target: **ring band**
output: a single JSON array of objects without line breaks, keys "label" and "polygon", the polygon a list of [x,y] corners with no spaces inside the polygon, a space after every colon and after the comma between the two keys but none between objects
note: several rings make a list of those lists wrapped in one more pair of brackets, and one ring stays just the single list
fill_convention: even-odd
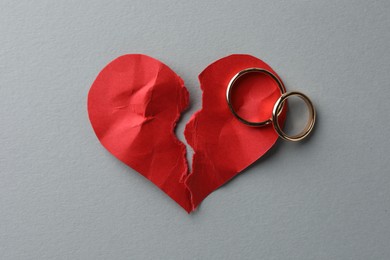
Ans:
[{"label": "ring band", "polygon": [[[316,112],[312,102],[306,95],[300,92],[287,92],[282,95],[276,102],[273,109],[272,116],[272,120],[273,126],[278,135],[285,140],[292,141],[299,141],[307,137],[312,130],[314,126],[316,118]],[[292,96],[296,96],[301,98],[306,104],[309,110],[309,120],[307,123],[305,128],[299,134],[290,136],[285,133],[280,127],[278,119],[279,114],[278,113],[283,106],[286,100]]]},{"label": "ring band", "polygon": [[[262,73],[267,75],[271,77],[277,84],[282,96],[286,91],[286,90],[282,82],[272,73],[267,70],[259,68],[249,68],[241,71],[236,74],[230,81],[227,88],[226,95],[226,99],[230,110],[236,118],[242,122],[243,123],[250,126],[259,127],[267,125],[271,123],[272,123],[272,117],[264,121],[258,122],[252,122],[245,119],[238,115],[236,111],[234,109],[231,100],[231,94],[232,90],[234,87],[237,80],[244,75],[250,73]],[[277,114],[279,115],[282,110],[283,106],[282,105],[279,109]]]}]

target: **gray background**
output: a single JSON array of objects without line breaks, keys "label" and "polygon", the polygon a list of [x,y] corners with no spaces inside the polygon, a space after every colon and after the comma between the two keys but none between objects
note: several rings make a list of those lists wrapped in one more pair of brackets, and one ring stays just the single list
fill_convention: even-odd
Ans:
[{"label": "gray background", "polygon": [[[0,259],[390,259],[390,140],[389,104],[390,94],[390,1],[162,1],[1,1],[0,5],[0,142]],[[210,195],[195,213],[189,215],[144,178],[112,157],[100,144],[92,131],[86,112],[86,96],[91,84],[100,70],[115,57],[128,53],[144,53],[164,61],[183,78],[190,92],[192,105],[176,130],[182,140],[184,126],[193,112],[201,107],[197,75],[212,61],[232,53],[249,53],[266,61],[279,73],[289,90],[302,90],[314,100],[319,113],[318,125],[310,139],[300,144],[281,142],[266,156],[238,177]]]}]

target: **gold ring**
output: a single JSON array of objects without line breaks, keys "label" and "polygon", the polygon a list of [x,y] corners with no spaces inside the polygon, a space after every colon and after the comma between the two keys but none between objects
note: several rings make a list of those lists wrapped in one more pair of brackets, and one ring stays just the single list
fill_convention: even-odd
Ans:
[{"label": "gold ring", "polygon": [[[299,141],[307,137],[312,130],[314,126],[316,118],[316,112],[312,102],[307,96],[300,92],[287,92],[282,95],[276,102],[273,109],[272,116],[272,120],[273,126],[278,135],[285,140],[292,141]],[[285,133],[280,127],[278,120],[279,113],[278,113],[283,106],[286,100],[291,96],[295,96],[299,97],[304,100],[304,101],[308,107],[309,111],[309,120],[306,125],[302,132],[296,135],[290,136]]]},{"label": "gold ring", "polygon": [[[267,75],[271,77],[277,84],[280,91],[282,95],[286,92],[286,90],[282,82],[272,73],[267,70],[259,68],[249,68],[241,71],[236,74],[230,81],[228,85],[226,93],[226,97],[229,108],[235,117],[243,123],[250,126],[259,127],[267,125],[271,123],[272,121],[272,117],[264,121],[258,122],[252,122],[245,119],[238,115],[236,111],[235,111],[231,102],[231,92],[237,80],[244,75],[250,73],[262,73]],[[283,102],[281,107],[277,109],[279,109],[277,114],[279,115],[282,110],[284,102]]]}]

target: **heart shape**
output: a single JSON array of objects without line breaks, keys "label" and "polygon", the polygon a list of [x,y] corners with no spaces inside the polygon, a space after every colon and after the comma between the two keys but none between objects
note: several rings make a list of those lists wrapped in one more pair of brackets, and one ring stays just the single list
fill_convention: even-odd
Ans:
[{"label": "heart shape", "polygon": [[[90,121],[97,136],[103,146],[118,159],[147,178],[167,194],[188,212],[193,211],[207,195],[231,179],[266,153],[275,143],[278,137],[271,125],[260,128],[248,127],[237,120],[230,111],[226,102],[226,87],[232,77],[241,70],[251,67],[263,68],[277,75],[266,63],[250,55],[230,55],[209,65],[199,76],[200,84],[203,93],[202,100],[203,108],[194,114],[186,126],[185,135],[187,141],[194,151],[192,172],[190,174],[186,158],[186,146],[174,135],[174,128],[182,112],[188,107],[189,95],[182,79],[165,64],[149,56],[138,54],[130,54],[119,57],[111,62],[101,71],[92,85],[88,95],[88,110]],[[235,89],[233,104],[237,112],[249,119],[259,121],[269,118],[274,104],[280,94],[275,82],[268,77],[248,74],[240,80],[240,88]],[[279,118],[282,125],[285,118],[285,110]]]}]

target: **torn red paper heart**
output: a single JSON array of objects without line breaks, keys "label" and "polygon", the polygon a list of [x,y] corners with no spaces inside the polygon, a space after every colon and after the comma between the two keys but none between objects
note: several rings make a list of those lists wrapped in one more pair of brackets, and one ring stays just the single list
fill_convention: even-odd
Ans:
[{"label": "torn red paper heart", "polygon": [[[147,178],[172,198],[188,212],[194,210],[205,197],[257,160],[274,145],[278,137],[272,127],[253,128],[239,122],[231,113],[226,103],[225,97],[226,87],[230,79],[240,70],[251,67],[264,68],[277,75],[269,66],[260,60],[249,55],[232,55],[219,60],[208,66],[199,76],[201,87],[203,91],[203,108],[192,117],[185,130],[186,139],[194,150],[192,173],[188,170],[185,145],[177,139],[174,133],[175,124],[188,104],[188,93],[182,80],[169,67],[157,60],[142,54],[123,55],[110,63],[99,73],[88,94],[88,111],[90,120],[97,137],[105,148],[117,158]],[[241,88],[237,88],[233,104],[238,113],[251,120],[263,120],[270,117],[273,105],[280,94],[275,82],[266,77],[248,74],[239,82]],[[280,119],[284,122],[284,112]]]}]

